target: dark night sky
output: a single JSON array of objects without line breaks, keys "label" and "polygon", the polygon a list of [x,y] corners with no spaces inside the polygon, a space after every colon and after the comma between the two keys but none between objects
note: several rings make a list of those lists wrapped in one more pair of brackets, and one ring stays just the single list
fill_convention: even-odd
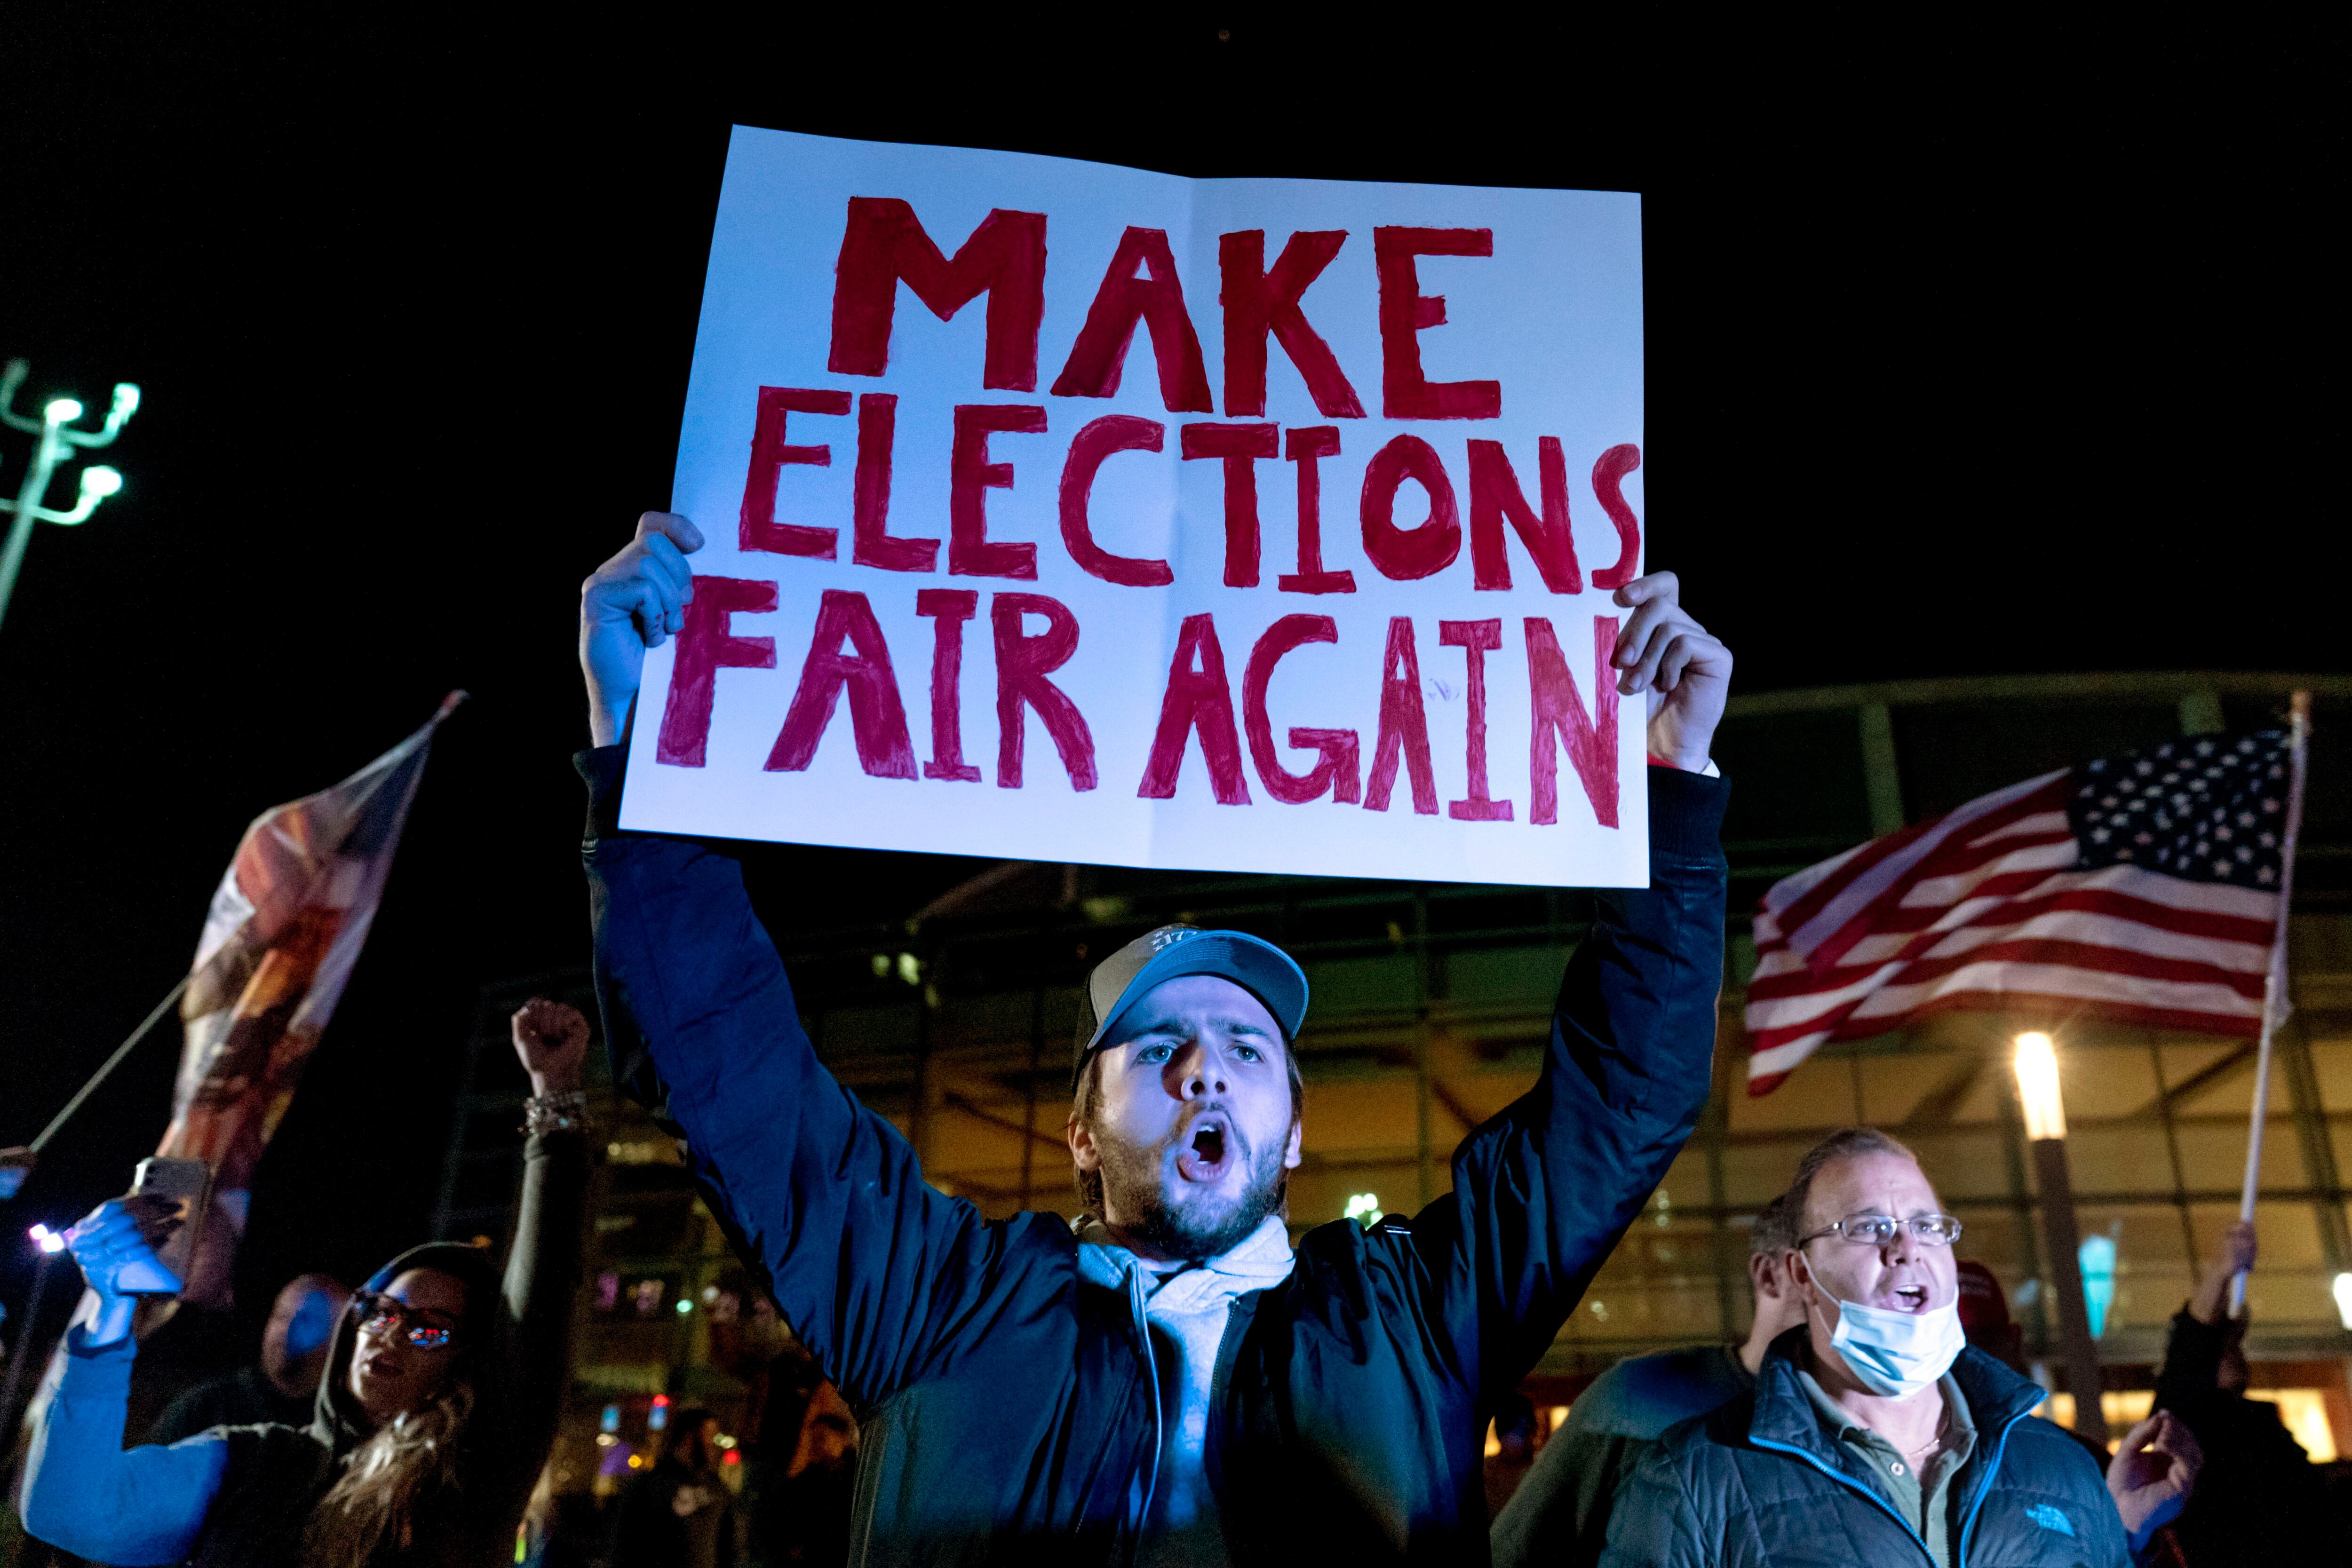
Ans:
[{"label": "dark night sky", "polygon": [[[1250,26],[1192,6],[1150,27],[937,25],[900,14],[861,31],[697,21],[682,7],[541,32],[398,8],[293,8],[18,6],[2,22],[0,352],[34,361],[34,398],[141,382],[148,401],[113,455],[131,486],[84,529],[42,528],[0,640],[0,798],[13,838],[0,873],[0,1145],[25,1140],[180,973],[236,835],[259,810],[324,785],[378,752],[460,685],[478,698],[439,743],[373,942],[261,1177],[246,1264],[248,1287],[318,1265],[356,1275],[424,1229],[459,1047],[481,981],[585,961],[572,749],[583,736],[572,654],[576,583],[667,491],[711,212],[730,120],[854,136],[1000,146],[1200,173],[1262,173],[1636,189],[1645,196],[1650,399],[1644,470],[1654,562],[1685,573],[1688,603],[1735,646],[1748,689],[1927,674],[2080,669],[2347,667],[2335,608],[2342,349],[2342,35],[2054,28],[1906,35],[1607,31],[1583,19],[1472,31]],[[24,1224],[67,1221],[114,1189],[162,1131],[176,1042],[156,1040],[97,1098],[0,1224],[0,1301],[22,1302]],[[937,862],[773,851],[868,910],[903,912],[958,868]],[[9,436],[0,482],[13,489],[24,443]]]}]

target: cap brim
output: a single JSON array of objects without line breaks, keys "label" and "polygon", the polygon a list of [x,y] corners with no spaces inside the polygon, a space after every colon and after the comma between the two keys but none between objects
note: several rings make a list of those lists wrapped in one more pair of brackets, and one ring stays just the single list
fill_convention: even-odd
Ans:
[{"label": "cap brim", "polygon": [[1079,1066],[1112,1039],[1124,1016],[1150,991],[1167,981],[1192,975],[1213,975],[1242,986],[1265,1006],[1282,1030],[1286,1042],[1295,1040],[1302,1027],[1309,1000],[1307,981],[1297,963],[1275,945],[1241,932],[1211,931],[1171,946],[1158,954],[1131,977],[1080,1053]]}]

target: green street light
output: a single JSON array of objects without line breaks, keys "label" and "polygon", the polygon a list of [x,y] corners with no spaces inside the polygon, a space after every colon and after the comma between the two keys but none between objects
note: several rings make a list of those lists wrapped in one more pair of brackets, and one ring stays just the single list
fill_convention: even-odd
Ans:
[{"label": "green street light", "polygon": [[93,465],[80,471],[77,501],[69,508],[53,508],[45,502],[58,464],[74,452],[111,444],[141,402],[140,388],[124,382],[114,387],[113,402],[100,429],[91,431],[70,428],[86,412],[79,400],[63,396],[48,402],[38,419],[16,412],[16,395],[30,369],[26,361],[12,360],[0,373],[0,423],[38,435],[33,457],[14,501],[0,498],[0,509],[16,515],[4,548],[0,548],[0,618],[4,618],[37,522],[77,525],[89,517],[100,502],[123,489],[123,476],[112,467]]}]

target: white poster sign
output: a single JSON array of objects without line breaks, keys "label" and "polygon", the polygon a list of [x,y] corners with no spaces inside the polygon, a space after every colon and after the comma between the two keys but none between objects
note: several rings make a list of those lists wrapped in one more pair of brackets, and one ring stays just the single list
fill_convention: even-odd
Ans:
[{"label": "white poster sign", "polygon": [[1042,156],[851,141],[738,127],[728,155],[672,498],[706,533],[687,632],[647,659],[621,819],[627,829],[1064,862],[1540,884],[1638,885],[1647,881],[1643,697],[1618,698],[1604,654],[1623,616],[1611,591],[1641,570],[1643,368],[1639,197],[1622,193],[1279,180],[1193,180]]}]

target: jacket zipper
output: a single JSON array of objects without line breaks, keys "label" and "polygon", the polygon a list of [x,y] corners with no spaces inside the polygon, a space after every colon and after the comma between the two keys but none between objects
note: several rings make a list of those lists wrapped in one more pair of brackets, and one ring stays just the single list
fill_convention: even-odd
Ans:
[{"label": "jacket zipper", "polygon": [[1221,1333],[1219,1347],[1213,1367],[1206,1427],[1203,1438],[1203,1473],[1218,1500],[1221,1521],[1223,1518],[1223,1495],[1220,1443],[1232,1359],[1238,1346],[1234,1326],[1242,1314],[1244,1302],[1258,1292],[1248,1292],[1229,1301],[1226,1322]]},{"label": "jacket zipper", "polygon": [[[1751,1435],[1748,1440],[1759,1448],[1785,1453],[1800,1458],[1832,1479],[1864,1497],[1895,1521],[1915,1542],[1933,1567],[1933,1554],[1917,1531],[1912,1527],[1883,1495],[1832,1467],[1825,1465],[1815,1456],[1797,1447],[1755,1437]],[[1964,1557],[1953,1566],[1962,1568]]]},{"label": "jacket zipper", "polygon": [[1986,1469],[1985,1479],[1969,1508],[1961,1533],[1954,1568],[1965,1568],[1968,1550],[1976,1522],[1984,1503],[1994,1485],[2011,1430],[2028,1412],[2019,1412],[2003,1423],[1996,1438],[1990,1460]]},{"label": "jacket zipper", "polygon": [[[1822,1464],[1816,1457],[1798,1448],[1752,1437],[1748,1439],[1758,1447],[1798,1457],[1833,1479],[1864,1495],[1898,1522],[1933,1563],[1933,1555],[1919,1534],[1874,1489],[1863,1486],[1841,1471]],[[1985,1479],[1969,1510],[1955,1555],[1953,1568],[1966,1568],[1974,1525],[1997,1479],[2009,1434],[2023,1413],[2011,1416],[2000,1428],[1984,1474]]]},{"label": "jacket zipper", "polygon": [[1129,1560],[1139,1547],[1156,1497],[1158,1475],[1164,1446],[1164,1417],[1158,1381],[1156,1353],[1151,1342],[1139,1264],[1130,1263],[1128,1275],[1133,1324],[1138,1332],[1144,1373],[1152,1391],[1154,1431],[1146,1490],[1133,1536]]}]

